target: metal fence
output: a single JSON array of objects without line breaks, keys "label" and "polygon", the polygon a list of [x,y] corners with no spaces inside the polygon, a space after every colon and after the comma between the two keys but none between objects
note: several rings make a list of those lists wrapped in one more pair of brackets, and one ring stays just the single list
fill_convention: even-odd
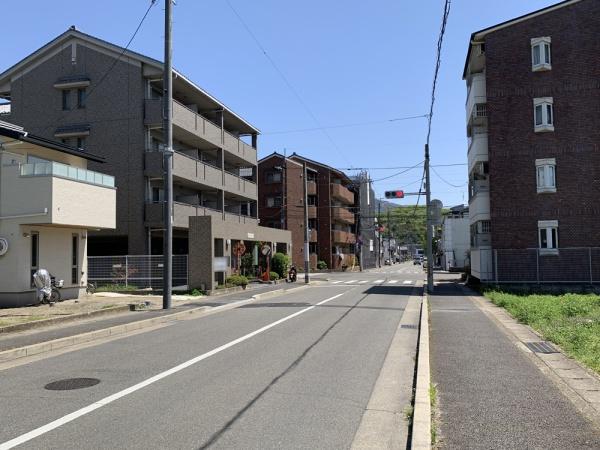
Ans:
[{"label": "metal fence", "polygon": [[[88,281],[93,282],[100,286],[113,284],[142,289],[152,288],[157,289],[162,288],[163,278],[163,255],[127,255],[123,256],[88,256]],[[173,287],[188,285],[188,255],[173,255]]]},{"label": "metal fence", "polygon": [[[600,284],[600,247],[582,247],[578,248],[561,248],[552,254],[542,249],[500,249],[488,250],[493,270],[493,281],[500,283],[566,283],[589,284]],[[487,255],[481,254],[482,259]]]}]

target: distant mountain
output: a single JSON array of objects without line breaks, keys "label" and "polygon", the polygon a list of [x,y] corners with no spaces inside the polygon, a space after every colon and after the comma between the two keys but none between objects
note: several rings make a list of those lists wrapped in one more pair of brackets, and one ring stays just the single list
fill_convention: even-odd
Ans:
[{"label": "distant mountain", "polygon": [[379,204],[381,204],[381,212],[383,213],[388,211],[388,210],[392,211],[397,208],[403,207],[405,205],[400,205],[390,202],[383,200],[376,199],[376,201],[375,206],[377,211],[379,211]]}]

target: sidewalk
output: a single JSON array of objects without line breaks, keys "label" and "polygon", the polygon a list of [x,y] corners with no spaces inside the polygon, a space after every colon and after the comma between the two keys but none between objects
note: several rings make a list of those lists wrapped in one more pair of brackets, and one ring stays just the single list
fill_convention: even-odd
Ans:
[{"label": "sidewalk", "polygon": [[[71,322],[56,324],[24,331],[0,334],[0,352],[53,340],[105,329],[114,326],[128,324],[144,320],[202,307],[212,308],[247,299],[255,295],[277,290],[289,287],[286,285],[259,285],[250,289],[220,296],[205,296],[201,297],[173,296],[173,307],[169,310],[160,309],[162,302],[161,298],[156,296],[138,296],[118,297],[123,304],[136,303],[147,300],[153,302],[149,310],[131,312],[127,311],[107,316],[77,320]],[[104,302],[115,303],[115,297],[94,298],[94,302]],[[49,307],[45,305],[38,307],[19,308],[18,310],[45,308],[50,311],[61,306]],[[288,286],[291,288],[300,286],[302,284],[295,283]],[[64,306],[73,310],[74,305],[68,305]],[[87,299],[82,299],[79,303],[85,303]]]},{"label": "sidewalk", "polygon": [[570,400],[562,393],[557,384],[542,372],[531,359],[510,340],[507,334],[478,307],[455,283],[438,282],[433,295],[430,295],[431,317],[430,350],[432,382],[437,384],[438,399],[437,438],[439,448],[521,449],[526,448],[554,449],[573,448],[600,449],[600,429],[582,415]]}]

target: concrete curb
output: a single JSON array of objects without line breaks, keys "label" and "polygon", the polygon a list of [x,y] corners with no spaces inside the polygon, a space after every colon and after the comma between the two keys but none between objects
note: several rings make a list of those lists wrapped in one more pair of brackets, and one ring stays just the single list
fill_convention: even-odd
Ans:
[{"label": "concrete curb", "polygon": [[97,340],[126,334],[127,333],[170,323],[174,321],[195,318],[199,318],[240,307],[252,302],[279,295],[285,292],[294,291],[306,288],[307,286],[302,286],[290,289],[280,289],[256,295],[248,299],[235,302],[215,307],[202,306],[195,308],[175,313],[115,326],[100,330],[93,331],[66,337],[0,352],[0,363],[4,363],[22,358],[49,352],[80,344],[87,343]]},{"label": "concrete curb", "polygon": [[418,350],[416,384],[413,417],[411,449],[431,449],[431,406],[429,394],[430,384],[429,330],[428,294],[424,292],[421,310],[420,327]]},{"label": "concrete curb", "polygon": [[130,309],[129,305],[121,305],[123,306],[118,306],[85,313],[75,314],[68,316],[45,319],[24,323],[0,327],[0,334],[29,330],[45,326],[65,323],[78,320],[119,313],[129,311]]}]

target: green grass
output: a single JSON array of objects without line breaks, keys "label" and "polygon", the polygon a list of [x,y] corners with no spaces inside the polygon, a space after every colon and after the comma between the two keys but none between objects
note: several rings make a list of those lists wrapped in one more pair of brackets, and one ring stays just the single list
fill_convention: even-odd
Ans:
[{"label": "green grass", "polygon": [[517,320],[534,328],[546,339],[557,344],[571,356],[596,371],[600,374],[600,296],[593,294],[564,294],[560,295],[520,294],[491,290],[483,292],[495,304],[506,309]]},{"label": "green grass", "polygon": [[102,285],[97,287],[96,292],[125,292],[134,291],[138,290],[138,287],[133,285],[110,284],[106,284],[108,285]]},{"label": "green grass", "polygon": [[430,403],[431,407],[431,444],[434,445],[437,440],[437,425],[436,420],[435,409],[437,402],[437,385],[432,383],[431,382],[429,390]]}]

